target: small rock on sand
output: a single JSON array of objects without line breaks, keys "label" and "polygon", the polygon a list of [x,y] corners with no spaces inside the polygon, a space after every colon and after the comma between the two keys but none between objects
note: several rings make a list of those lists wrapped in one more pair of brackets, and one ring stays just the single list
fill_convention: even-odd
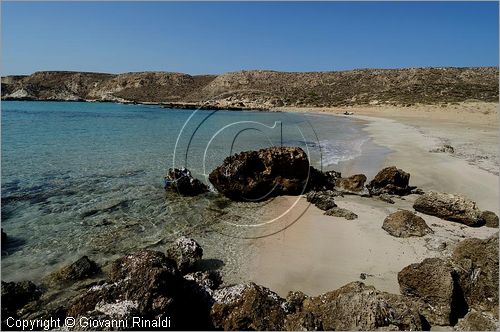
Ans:
[{"label": "small rock on sand", "polygon": [[386,231],[391,235],[397,237],[413,237],[411,236],[419,237],[423,236],[427,234],[433,233],[432,229],[428,227],[424,220],[410,211],[404,210],[400,210],[391,214],[385,218],[382,228]]}]

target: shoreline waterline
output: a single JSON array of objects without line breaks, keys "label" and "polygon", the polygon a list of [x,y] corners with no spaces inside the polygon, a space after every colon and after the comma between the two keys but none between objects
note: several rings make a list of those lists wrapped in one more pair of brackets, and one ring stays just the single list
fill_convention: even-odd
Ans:
[{"label": "shoreline waterline", "polygon": [[[196,237],[205,249],[208,264],[216,264],[226,273],[228,282],[242,281],[247,275],[240,271],[243,261],[248,260],[247,244],[252,234],[243,228],[235,229],[225,222],[249,217],[251,222],[259,219],[265,205],[232,203],[226,208],[218,208],[217,195],[209,194],[199,198],[165,197],[161,179],[171,158],[161,156],[163,152],[176,137],[169,138],[166,145],[160,142],[169,131],[177,130],[191,113],[181,110],[168,111],[156,106],[148,106],[133,105],[86,103],[43,103],[38,110],[36,102],[9,103],[3,102],[2,164],[2,226],[10,237],[9,245],[3,252],[2,263],[3,279],[7,281],[30,279],[38,281],[45,275],[85,255],[103,264],[125,253],[144,248],[161,250],[179,235],[186,234]],[[320,120],[304,115],[306,119],[319,124],[321,139],[329,139],[331,134],[363,136],[361,122],[350,119],[324,118]],[[290,119],[291,124],[302,123],[301,115],[291,115],[272,112],[221,112],[220,116],[231,121],[238,120],[242,116],[257,117],[267,124],[279,118]],[[176,124],[166,130],[157,124],[162,120],[179,117]],[[27,136],[25,128],[35,121],[38,125]],[[331,153],[335,154],[343,144],[334,142]],[[329,126],[341,123],[336,131],[329,131]],[[301,143],[298,138],[284,142],[292,144]],[[347,145],[340,153],[351,153]],[[211,113],[203,111],[200,120]],[[317,144],[312,147],[315,155],[318,148]],[[141,143],[140,138],[146,139],[148,143]],[[77,110],[83,104],[84,112]],[[227,248],[221,248],[220,243],[224,243]]]}]

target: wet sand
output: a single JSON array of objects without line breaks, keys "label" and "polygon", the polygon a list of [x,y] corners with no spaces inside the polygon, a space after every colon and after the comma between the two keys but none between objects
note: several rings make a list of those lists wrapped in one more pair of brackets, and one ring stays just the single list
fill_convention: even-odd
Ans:
[{"label": "wet sand", "polygon": [[[293,209],[271,224],[258,230],[263,237],[253,240],[252,246],[255,253],[248,265],[249,279],[273,289],[283,296],[290,290],[300,290],[310,295],[315,295],[338,288],[351,281],[360,280],[360,273],[368,274],[364,282],[385,291],[398,293],[397,273],[407,265],[431,257],[448,255],[458,241],[470,237],[486,238],[499,230],[485,227],[472,228],[459,224],[420,214],[435,233],[421,238],[395,238],[386,233],[381,227],[385,217],[398,209],[411,209],[417,195],[409,195],[390,204],[377,199],[351,196],[336,199],[338,206],[349,209],[358,215],[358,219],[350,221],[340,218],[323,215],[323,211],[308,204],[304,197],[300,198]],[[445,107],[430,106],[430,111],[423,106],[386,109],[382,106],[352,110],[357,118],[368,121],[365,129],[376,144],[391,150],[377,168],[395,165],[411,174],[410,183],[423,189],[462,194],[477,202],[480,209],[498,212],[499,190],[498,163],[498,104],[486,103],[459,104]],[[270,204],[266,212],[269,220],[283,214],[298,197],[279,197]],[[351,171],[343,172],[344,177],[361,172],[370,178],[378,171],[374,164],[360,158],[350,164]],[[445,143],[456,147],[456,154],[428,152]],[[341,109],[330,109],[328,113],[340,113]],[[437,249],[441,243],[447,244],[444,250]],[[315,109],[299,109],[291,111],[315,111]]]}]

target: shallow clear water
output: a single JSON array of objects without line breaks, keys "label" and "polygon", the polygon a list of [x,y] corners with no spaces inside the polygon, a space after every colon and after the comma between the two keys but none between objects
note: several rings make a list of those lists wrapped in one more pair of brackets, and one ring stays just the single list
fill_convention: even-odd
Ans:
[{"label": "shallow clear water", "polygon": [[164,193],[162,178],[168,168],[186,166],[199,178],[206,181],[206,175],[231,153],[280,144],[298,146],[306,150],[314,166],[325,169],[336,168],[337,163],[358,157],[368,141],[360,123],[348,118],[284,113],[176,110],[152,106],[103,103],[27,102],[10,102],[2,102],[2,227],[10,239],[2,251],[2,280],[37,279],[61,265],[85,255],[103,263],[120,255],[141,248],[163,249],[180,234],[196,238],[205,248],[205,256],[223,268],[230,279],[236,280],[241,262],[245,259],[248,229],[229,225],[244,218],[244,224],[258,221],[266,203],[233,203],[226,207],[215,193],[193,198],[180,197]]}]

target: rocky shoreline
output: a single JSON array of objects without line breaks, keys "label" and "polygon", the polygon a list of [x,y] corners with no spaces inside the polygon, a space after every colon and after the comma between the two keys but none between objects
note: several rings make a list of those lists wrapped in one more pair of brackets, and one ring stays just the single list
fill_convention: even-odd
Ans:
[{"label": "rocky shoreline", "polygon": [[[2,329],[12,329],[8,317],[23,319],[75,318],[77,322],[83,322],[81,316],[98,321],[124,320],[126,326],[110,327],[78,325],[63,327],[76,330],[131,329],[135,315],[154,322],[168,319],[172,329],[277,330],[422,330],[438,327],[460,330],[495,330],[498,325],[498,233],[487,239],[468,238],[460,241],[450,254],[432,258],[407,266],[398,273],[400,294],[387,293],[357,281],[318,296],[309,296],[299,291],[291,292],[284,299],[266,287],[251,283],[222,286],[223,277],[218,271],[203,268],[203,250],[195,240],[182,236],[163,251],[142,250],[122,257],[105,266],[99,266],[87,256],[43,278],[40,286],[29,282],[2,282]],[[356,219],[355,212],[339,208],[335,201],[338,196],[352,195],[376,199],[391,205],[391,200],[409,195],[419,195],[412,207],[417,211],[468,227],[498,227],[498,216],[490,211],[481,211],[474,202],[459,195],[423,191],[410,185],[410,174],[396,167],[385,167],[369,183],[363,173],[344,178],[339,172],[322,172],[309,166],[307,156],[299,147],[273,147],[266,149],[244,152],[229,157],[209,175],[209,179],[221,194],[234,201],[265,200],[272,196],[306,194],[307,200],[331,216],[340,216],[348,220]],[[424,220],[408,210],[400,210],[387,216],[382,227],[392,237],[419,237],[433,233]],[[187,169],[169,171],[166,177],[166,189],[182,195],[197,195],[206,192],[206,186],[192,176]]]}]

